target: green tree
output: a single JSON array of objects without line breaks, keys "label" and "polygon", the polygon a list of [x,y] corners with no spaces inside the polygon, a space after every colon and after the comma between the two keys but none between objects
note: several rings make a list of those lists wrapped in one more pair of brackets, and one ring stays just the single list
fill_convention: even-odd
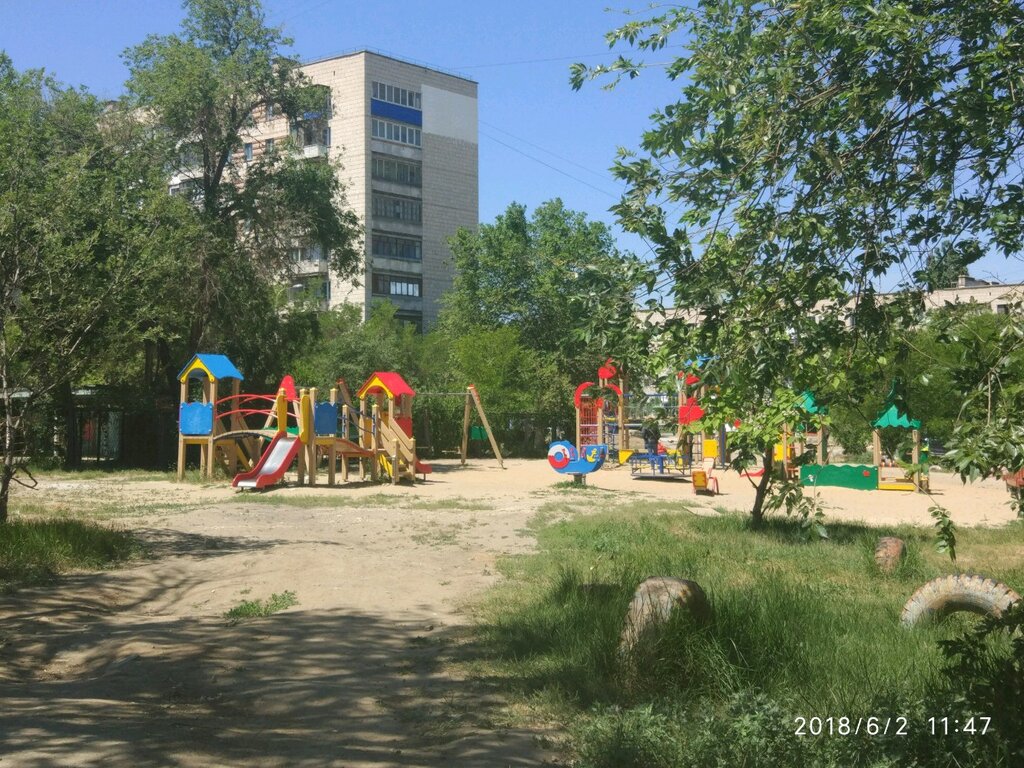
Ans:
[{"label": "green tree", "polygon": [[[617,249],[610,231],[605,224],[588,220],[585,214],[567,209],[560,199],[544,202],[529,217],[525,206],[513,202],[492,224],[482,224],[478,231],[460,230],[451,241],[457,273],[452,291],[448,293],[440,326],[454,336],[468,335],[482,329],[514,328],[524,347],[550,359],[574,382],[593,375],[596,365],[611,356],[632,372],[643,370],[647,350],[634,311],[641,270],[638,259]],[[587,318],[590,312],[600,312],[604,323],[590,323]],[[599,304],[590,300],[600,296]]]},{"label": "green tree", "polygon": [[0,470],[0,522],[7,521],[10,484],[16,482],[32,485],[17,460],[32,448],[24,442],[33,416],[45,402],[95,364],[95,358],[138,321],[145,301],[137,288],[158,254],[173,244],[183,203],[168,197],[159,167],[152,164],[151,139],[114,115],[104,115],[101,104],[85,93],[63,88],[39,71],[17,72],[7,56],[0,53],[0,396],[3,410],[2,463]]},{"label": "green tree", "polygon": [[[1001,0],[842,3],[831,0],[814,3],[741,1],[659,9],[608,34],[609,43],[630,43],[643,55],[679,43],[685,50],[664,69],[680,89],[679,99],[657,111],[637,153],[623,152],[613,170],[629,189],[615,209],[624,228],[645,235],[656,250],[657,287],[688,315],[664,333],[663,355],[715,354],[707,373],[722,385],[722,396],[708,414],[713,420],[747,416],[736,436],[740,464],[760,454],[768,467],[780,423],[793,419],[794,393],[808,387],[825,403],[860,398],[880,369],[894,332],[918,318],[922,267],[938,248],[975,256],[985,252],[1021,253],[1024,192],[1018,180],[1024,129],[1023,11],[1018,3]],[[572,68],[574,88],[593,76],[637,77],[644,61],[621,56],[609,66]],[[879,280],[899,276],[905,292],[897,299],[879,297]],[[772,472],[765,472],[751,513],[760,520]]]},{"label": "green tree", "polygon": [[254,346],[265,348],[265,339],[253,340],[255,329],[272,338],[280,335],[271,326],[285,318],[276,286],[289,281],[288,249],[301,244],[322,247],[336,275],[351,276],[361,264],[360,235],[357,216],[347,207],[337,172],[338,161],[307,160],[287,145],[247,163],[241,157],[245,132],[255,125],[255,118],[271,112],[286,115],[297,131],[310,121],[318,125],[330,110],[328,89],[310,84],[295,60],[284,55],[282,49],[292,43],[276,28],[267,27],[259,0],[185,0],[186,15],[180,34],[153,36],[124,53],[130,72],[124,109],[162,138],[162,161],[192,202],[190,226],[193,236],[187,246],[169,255],[162,268],[153,274],[153,288],[167,298],[156,333],[180,343],[165,366],[202,347],[218,348],[244,359]]},{"label": "green tree", "polygon": [[384,301],[374,307],[366,321],[362,322],[362,308],[355,305],[344,305],[329,312],[320,313],[316,320],[318,328],[306,339],[304,348],[297,350],[290,369],[303,384],[315,385],[325,392],[339,379],[343,379],[352,392],[374,371],[398,371],[412,382],[418,380],[420,336],[412,325],[396,319],[394,305]]}]

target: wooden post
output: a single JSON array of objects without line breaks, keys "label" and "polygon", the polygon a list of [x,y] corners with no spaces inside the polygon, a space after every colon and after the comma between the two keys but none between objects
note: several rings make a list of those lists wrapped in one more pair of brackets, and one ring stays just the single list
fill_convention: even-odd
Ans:
[{"label": "wooden post", "polygon": [[[237,474],[239,453],[240,447],[236,438],[235,442],[235,449],[229,451],[228,466],[229,474],[233,475]],[[239,407],[240,381],[237,379],[232,379],[232,407],[228,410],[237,410]],[[240,423],[241,418],[241,414],[233,414],[228,425],[229,430],[234,430],[244,427],[244,423]]]},{"label": "wooden post", "polygon": [[181,431],[180,416],[180,405],[186,403],[188,395],[188,378],[181,382],[180,391],[179,420],[178,455],[177,481],[181,483],[184,479],[185,473],[186,449],[184,437]]},{"label": "wooden post", "polygon": [[[912,450],[912,464],[917,465],[920,463],[920,431],[915,428],[912,432],[913,447]],[[913,474],[913,481],[917,489],[921,491],[921,480],[922,474],[918,468]]]},{"label": "wooden post", "polygon": [[790,428],[788,423],[783,426],[782,438],[781,440],[782,452],[781,461],[783,469],[783,475],[786,480],[789,476],[789,442]]},{"label": "wooden post", "polygon": [[397,437],[392,440],[391,467],[391,484],[395,486],[398,482],[399,470],[399,445]]},{"label": "wooden post", "polygon": [[464,467],[467,461],[470,424],[471,406],[471,393],[467,390],[465,401],[463,427],[462,443],[461,448],[461,463]]},{"label": "wooden post", "polygon": [[306,477],[307,453],[308,444],[302,437],[308,436],[306,420],[306,413],[308,406],[308,390],[302,388],[299,392],[299,404],[297,416],[298,430],[298,436],[296,438],[300,440],[300,447],[297,456],[297,467],[298,485],[304,485]]},{"label": "wooden post", "polygon": [[826,428],[822,418],[819,416],[818,425],[818,443],[816,447],[816,461],[819,466],[824,466],[826,455],[825,451],[826,447]]},{"label": "wooden post", "polygon": [[483,409],[479,395],[474,385],[470,384],[468,390],[472,397],[479,415],[488,437],[493,452],[498,461],[500,467],[504,470],[503,459],[501,453],[486,416]]},{"label": "wooden post", "polygon": [[219,431],[219,420],[217,417],[217,404],[218,384],[216,379],[209,379],[209,403],[212,410],[212,422],[211,429],[206,448],[207,458],[206,467],[208,480],[213,478],[215,459],[215,439]]},{"label": "wooden post", "polygon": [[308,441],[304,448],[307,453],[308,460],[309,484],[315,487],[318,468],[317,454],[318,450],[315,423],[315,411],[317,400],[318,388],[310,388],[308,395],[308,405],[302,411],[304,422],[308,417],[307,435]]},{"label": "wooden post", "polygon": [[276,430],[278,434],[283,433],[287,431],[287,423],[288,409],[287,396],[285,390],[281,387],[275,400]]},{"label": "wooden post", "polygon": [[630,446],[630,438],[628,426],[628,413],[626,407],[627,389],[628,381],[625,375],[620,377],[619,384],[622,395],[619,399],[618,412],[618,421],[620,438],[619,443],[620,450],[629,450]]},{"label": "wooden post", "polygon": [[[365,429],[369,424],[369,420],[365,417],[365,399],[359,399],[359,411],[356,417],[357,433],[357,441],[361,447],[368,450],[368,442]],[[365,459],[359,458],[359,469],[360,481],[364,481],[366,468]]]},{"label": "wooden post", "polygon": [[375,403],[372,407],[371,422],[373,426],[371,435],[373,444],[373,455],[370,468],[371,472],[371,477],[374,482],[379,481],[379,457],[383,448],[379,432],[378,426],[380,422],[379,411],[379,406]]},{"label": "wooden post", "polygon": [[881,469],[882,453],[880,430],[875,428],[872,433],[873,453],[873,463],[877,468]]}]

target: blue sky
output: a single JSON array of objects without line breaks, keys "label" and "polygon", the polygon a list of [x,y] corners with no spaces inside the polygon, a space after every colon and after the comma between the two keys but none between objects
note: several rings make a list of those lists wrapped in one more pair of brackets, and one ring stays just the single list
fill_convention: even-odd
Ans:
[{"label": "blue sky", "polygon": [[[348,2],[341,0],[263,0],[269,23],[282,26],[295,43],[292,52],[305,61],[359,48],[370,48],[466,75],[479,82],[480,154],[480,220],[490,222],[514,200],[532,207],[556,196],[595,219],[615,225],[609,209],[622,189],[609,172],[618,147],[635,148],[653,110],[676,98],[679,86],[668,82],[658,66],[609,92],[594,83],[575,93],[568,86],[568,69],[573,60],[594,64],[611,59],[603,35],[628,18],[619,11],[608,11],[605,0],[486,2],[459,0]],[[43,67],[62,82],[84,86],[101,97],[118,97],[127,74],[119,55],[149,34],[165,34],[177,30],[183,14],[179,0],[0,0],[0,44],[19,69]],[[971,270],[977,276],[1024,282],[1024,263],[989,256]],[[643,255],[649,250],[642,242],[616,229],[621,246]],[[666,61],[675,53],[669,49],[651,59],[654,63]],[[617,7],[643,8],[648,4],[640,0]]]}]

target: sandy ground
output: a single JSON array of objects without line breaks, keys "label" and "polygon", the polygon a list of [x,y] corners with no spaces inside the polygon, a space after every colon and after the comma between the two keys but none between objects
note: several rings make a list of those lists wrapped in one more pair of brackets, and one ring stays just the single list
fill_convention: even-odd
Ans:
[{"label": "sandy ground", "polygon": [[[281,487],[255,498],[222,485],[176,485],[165,481],[47,480],[32,499],[50,505],[127,511],[113,521],[135,531],[150,544],[152,556],[127,568],[104,573],[73,574],[52,585],[0,597],[0,766],[341,766],[352,768],[391,766],[537,766],[557,764],[557,734],[503,727],[503,693],[493,682],[461,679],[450,662],[471,659],[478,650],[466,640],[467,606],[496,580],[495,558],[533,547],[527,523],[545,502],[567,497],[553,486],[561,480],[543,461],[507,461],[505,471],[485,460],[461,469],[456,462],[438,462],[427,483],[395,487],[353,483],[339,488]],[[934,499],[911,493],[820,489],[828,518],[879,524],[902,522],[930,525],[928,507],[937,500],[947,507],[958,525],[996,525],[1014,519],[1003,484],[991,481],[965,488],[951,476],[933,475]],[[695,500],[690,485],[679,479],[635,479],[621,468],[597,473],[588,484],[608,492],[571,498]],[[273,616],[232,624],[223,615],[240,601],[293,590],[299,604]],[[720,472],[722,495],[697,500],[700,513],[747,508],[754,495],[747,479]]]}]

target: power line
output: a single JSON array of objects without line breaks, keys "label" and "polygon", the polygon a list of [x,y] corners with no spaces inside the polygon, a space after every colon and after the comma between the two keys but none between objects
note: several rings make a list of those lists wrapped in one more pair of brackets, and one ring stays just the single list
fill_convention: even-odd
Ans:
[{"label": "power line", "polygon": [[481,131],[482,135],[499,144],[513,151],[579,183],[614,199],[618,199],[619,195],[598,187],[536,157],[485,132]]},{"label": "power line", "polygon": [[608,180],[608,174],[597,172],[571,159],[543,147],[484,120],[480,120],[480,123],[487,126],[523,143],[560,160],[583,170],[606,181]]},{"label": "power line", "polygon": [[[580,59],[623,55],[610,50],[602,52],[544,58],[530,59],[457,66],[456,69],[469,69],[492,68],[557,62],[564,61],[575,61]],[[638,65],[642,68],[662,66],[670,62],[654,62]],[[682,44],[672,46],[665,46],[664,50],[675,48],[684,48]]]}]

